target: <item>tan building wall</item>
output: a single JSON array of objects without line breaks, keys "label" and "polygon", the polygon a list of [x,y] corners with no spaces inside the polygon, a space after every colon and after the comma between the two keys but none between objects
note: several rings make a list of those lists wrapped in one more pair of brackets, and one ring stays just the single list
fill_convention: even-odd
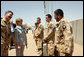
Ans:
[{"label": "tan building wall", "polygon": [[70,22],[72,26],[73,30],[73,35],[75,43],[82,45],[83,45],[83,19],[79,19],[79,20],[72,21]]}]

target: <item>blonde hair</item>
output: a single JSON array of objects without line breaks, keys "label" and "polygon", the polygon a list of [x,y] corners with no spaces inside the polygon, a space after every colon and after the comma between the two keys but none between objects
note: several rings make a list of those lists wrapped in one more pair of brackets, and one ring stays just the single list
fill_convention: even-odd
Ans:
[{"label": "blonde hair", "polygon": [[16,20],[16,24],[17,26],[19,22],[24,20],[20,18],[17,18]]}]

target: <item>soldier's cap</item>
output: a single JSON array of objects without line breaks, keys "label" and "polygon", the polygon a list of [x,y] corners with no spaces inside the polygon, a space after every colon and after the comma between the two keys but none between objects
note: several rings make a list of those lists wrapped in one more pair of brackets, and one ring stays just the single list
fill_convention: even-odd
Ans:
[{"label": "soldier's cap", "polygon": [[23,19],[19,18],[18,19],[17,17],[16,22],[23,21]]}]

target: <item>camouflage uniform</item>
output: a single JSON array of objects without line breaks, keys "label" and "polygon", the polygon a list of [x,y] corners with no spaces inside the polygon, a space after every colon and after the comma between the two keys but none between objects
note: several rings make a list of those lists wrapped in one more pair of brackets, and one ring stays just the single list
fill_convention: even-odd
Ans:
[{"label": "camouflage uniform", "polygon": [[3,18],[2,20],[1,18],[1,56],[8,56],[8,46],[9,40],[8,39],[10,35],[10,31],[11,33],[10,28],[10,23],[8,22]]},{"label": "camouflage uniform", "polygon": [[34,37],[36,44],[37,46],[37,40],[35,36],[35,31],[36,33],[37,26],[33,27],[35,28],[34,31],[33,39]]},{"label": "camouflage uniform", "polygon": [[55,24],[50,21],[47,26],[44,39],[45,39],[47,46],[47,52],[48,56],[54,56],[54,46],[55,34]]},{"label": "camouflage uniform", "polygon": [[36,41],[38,50],[40,56],[42,56],[42,45],[43,35],[43,31],[44,29],[42,23],[41,23],[39,24],[38,25],[38,26],[36,30],[35,31],[35,35],[37,42]]},{"label": "camouflage uniform", "polygon": [[56,47],[56,49],[58,52],[58,56],[71,56],[73,51],[73,41],[72,32],[72,28],[68,21],[66,19],[63,18],[57,23],[56,32],[55,38],[56,36],[55,41],[57,49]]}]

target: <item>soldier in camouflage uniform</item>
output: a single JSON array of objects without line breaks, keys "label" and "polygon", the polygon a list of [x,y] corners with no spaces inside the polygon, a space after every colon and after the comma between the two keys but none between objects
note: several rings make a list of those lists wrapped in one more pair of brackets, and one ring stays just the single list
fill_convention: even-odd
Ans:
[{"label": "soldier in camouflage uniform", "polygon": [[72,35],[73,31],[72,33],[72,28],[69,22],[64,18],[63,17],[63,11],[61,9],[57,9],[54,13],[54,16],[57,22],[58,22],[57,25],[56,30],[56,34],[55,45],[56,49],[58,52],[58,56],[72,56],[73,48],[73,39]]},{"label": "soldier in camouflage uniform", "polygon": [[47,14],[46,16],[46,20],[48,23],[46,30],[45,36],[44,37],[44,41],[47,45],[47,52],[48,56],[54,56],[54,46],[55,34],[55,24],[51,21],[52,17],[50,14]]},{"label": "soldier in camouflage uniform", "polygon": [[10,28],[10,24],[9,20],[12,18],[13,14],[13,12],[11,11],[7,11],[5,14],[4,18],[1,19],[1,56],[8,56],[8,45],[9,41],[8,43],[10,36],[10,31],[11,33]]},{"label": "soldier in camouflage uniform", "polygon": [[33,37],[35,40],[37,46],[37,40],[35,36],[36,28],[37,30],[38,24],[36,22],[34,28],[35,28],[34,31],[34,35]]},{"label": "soldier in camouflage uniform", "polygon": [[42,24],[41,21],[40,17],[38,17],[37,20],[38,27],[36,28],[35,33],[36,42],[37,44],[36,43],[38,50],[39,56],[42,56],[42,45],[43,35],[43,31],[44,29]]}]

